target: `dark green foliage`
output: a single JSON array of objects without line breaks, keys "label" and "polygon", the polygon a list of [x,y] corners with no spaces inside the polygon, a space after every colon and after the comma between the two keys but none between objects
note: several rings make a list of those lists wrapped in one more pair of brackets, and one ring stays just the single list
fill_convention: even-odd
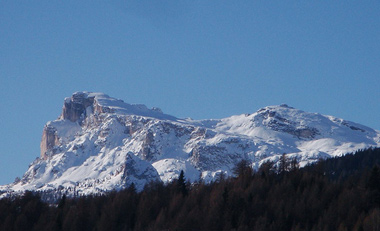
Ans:
[{"label": "dark green foliage", "polygon": [[379,191],[380,191],[380,171],[378,166],[376,164],[372,169],[370,173],[369,178],[367,183],[367,187],[372,190]]},{"label": "dark green foliage", "polygon": [[183,196],[186,196],[188,192],[187,190],[185,177],[184,176],[184,172],[185,171],[181,170],[179,177],[177,181],[177,183],[178,191],[182,193]]},{"label": "dark green foliage", "polygon": [[380,149],[370,149],[343,157],[320,161],[300,170],[295,160],[283,155],[281,165],[276,169],[272,162],[264,163],[256,173],[246,162],[239,163],[235,169],[236,177],[232,178],[221,177],[218,181],[210,184],[199,183],[190,185],[186,181],[182,171],[178,179],[166,185],[159,182],[152,182],[141,192],[136,192],[134,185],[119,192],[112,192],[105,196],[83,197],[73,199],[63,196],[57,205],[49,205],[43,202],[39,196],[31,192],[26,192],[24,196],[16,198],[5,198],[0,200],[0,230],[159,230],[287,230],[291,231],[304,230],[378,230],[380,226],[380,170],[377,166],[380,162]]}]

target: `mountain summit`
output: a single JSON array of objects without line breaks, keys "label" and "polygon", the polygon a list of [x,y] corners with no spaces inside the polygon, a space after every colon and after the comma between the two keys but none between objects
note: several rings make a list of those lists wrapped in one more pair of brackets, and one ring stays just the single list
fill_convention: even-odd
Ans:
[{"label": "mountain summit", "polygon": [[249,161],[254,169],[267,160],[277,161],[283,153],[299,159],[302,165],[315,161],[320,158],[329,158],[380,144],[380,132],[365,126],[331,116],[305,112],[285,105],[265,107],[252,114],[237,115],[222,119],[201,120],[181,119],[165,114],[158,108],[149,109],[144,105],[129,104],[101,93],[77,92],[65,99],[61,115],[57,120],[48,122],[43,129],[40,157],[31,164],[21,180],[9,185],[1,186],[0,190],[6,193],[29,190],[61,192],[70,195],[84,195],[122,189],[133,183],[137,189],[142,189],[147,182],[160,180],[167,182],[177,178],[182,169],[185,173],[186,178],[192,181],[202,179],[209,183],[221,174],[232,175],[232,170],[237,163],[244,159]]}]

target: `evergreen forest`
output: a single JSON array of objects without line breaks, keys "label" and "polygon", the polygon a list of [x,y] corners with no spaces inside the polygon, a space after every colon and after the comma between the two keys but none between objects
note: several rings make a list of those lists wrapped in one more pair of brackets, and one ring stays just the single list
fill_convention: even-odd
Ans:
[{"label": "evergreen forest", "polygon": [[98,230],[217,230],[298,231],[302,230],[319,231],[359,231],[380,230],[380,148],[371,148],[337,158],[321,160],[300,169],[297,159],[290,159],[284,154],[277,165],[271,162],[265,162],[257,172],[249,167],[248,162],[242,161],[234,169],[236,177],[227,178],[222,175],[213,183],[198,182],[191,184],[187,182],[182,171],[177,180],[167,184],[153,182],[145,187],[143,191],[137,192],[133,184],[124,190],[103,195],[72,198],[63,197],[55,204],[50,204],[41,199],[43,195],[28,191],[24,195],[0,200],[0,230],[66,230],[75,231]]}]

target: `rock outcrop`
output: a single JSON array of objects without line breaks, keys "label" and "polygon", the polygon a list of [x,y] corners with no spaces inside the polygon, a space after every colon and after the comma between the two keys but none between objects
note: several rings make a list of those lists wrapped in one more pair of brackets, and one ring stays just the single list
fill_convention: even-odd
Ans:
[{"label": "rock outcrop", "polygon": [[41,142],[40,147],[41,152],[40,157],[44,160],[46,160],[53,154],[55,146],[59,146],[59,137],[58,137],[56,128],[52,126],[46,125],[43,130]]},{"label": "rock outcrop", "polygon": [[75,122],[81,119],[83,120],[86,116],[86,108],[91,106],[91,111],[93,111],[94,101],[95,96],[89,96],[84,92],[77,92],[73,94],[71,98],[67,98],[64,100],[64,104],[60,118],[64,120],[70,120],[71,122]]}]

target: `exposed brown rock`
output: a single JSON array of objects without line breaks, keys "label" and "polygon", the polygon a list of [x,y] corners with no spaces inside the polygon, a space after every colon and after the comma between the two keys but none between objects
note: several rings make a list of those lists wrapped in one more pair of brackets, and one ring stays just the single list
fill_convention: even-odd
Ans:
[{"label": "exposed brown rock", "polygon": [[60,144],[59,142],[59,138],[56,133],[56,129],[54,127],[47,125],[46,125],[43,130],[42,138],[41,141],[40,145],[41,153],[40,157],[45,160],[52,154],[52,149]]},{"label": "exposed brown rock", "polygon": [[154,141],[154,137],[153,133],[149,131],[146,135],[145,139],[143,143],[142,156],[144,160],[151,160],[153,156],[153,154],[151,148],[152,145]]},{"label": "exposed brown rock", "polygon": [[70,99],[66,99],[62,110],[61,119],[66,119],[71,121],[74,122],[78,121],[81,117],[82,115],[86,116],[86,109],[88,106],[92,106],[94,103],[94,97],[87,97],[87,94],[86,94],[82,92],[76,92],[78,93],[74,93]]}]

